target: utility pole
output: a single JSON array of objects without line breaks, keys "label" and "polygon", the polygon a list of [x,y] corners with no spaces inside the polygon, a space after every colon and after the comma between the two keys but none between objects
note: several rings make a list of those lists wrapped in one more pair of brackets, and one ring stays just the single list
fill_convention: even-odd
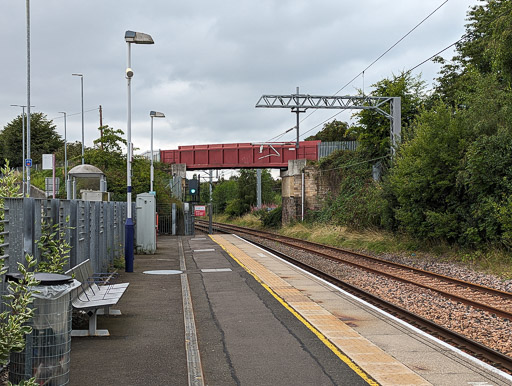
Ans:
[{"label": "utility pole", "polygon": [[261,209],[262,205],[262,170],[258,168],[257,171],[257,208],[260,209]]},{"label": "utility pole", "polygon": [[103,131],[102,114],[102,107],[103,106],[99,105],[99,109],[100,125],[100,149],[103,150]]}]

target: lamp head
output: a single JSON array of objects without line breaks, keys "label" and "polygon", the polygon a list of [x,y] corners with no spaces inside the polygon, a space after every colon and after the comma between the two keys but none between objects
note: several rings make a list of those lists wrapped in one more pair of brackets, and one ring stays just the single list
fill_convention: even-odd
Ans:
[{"label": "lamp head", "polygon": [[129,43],[142,44],[154,44],[154,42],[152,38],[149,34],[147,34],[140,32],[130,31],[130,30],[125,32],[125,41]]},{"label": "lamp head", "polygon": [[133,74],[133,70],[131,68],[127,68],[126,71],[126,77],[128,78],[132,78],[134,73]]},{"label": "lamp head", "polygon": [[150,111],[150,115],[151,117],[155,117],[159,118],[157,117],[163,118],[165,117],[164,113],[159,112],[155,111]]}]

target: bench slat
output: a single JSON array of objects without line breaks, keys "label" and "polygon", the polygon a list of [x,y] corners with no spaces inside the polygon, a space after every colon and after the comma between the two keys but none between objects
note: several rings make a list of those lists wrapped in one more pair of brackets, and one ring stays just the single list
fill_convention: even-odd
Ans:
[{"label": "bench slat", "polygon": [[117,314],[109,312],[118,310],[109,310],[110,307],[116,305],[128,287],[130,283],[125,283],[105,284],[105,282],[113,278],[116,273],[112,274],[94,274],[92,268],[91,261],[88,259],[67,271],[66,274],[70,275],[81,282],[81,286],[72,291],[72,304],[75,309],[87,310],[89,318],[89,330],[72,330],[72,336],[109,336],[108,330],[97,330],[97,316],[99,310],[104,310],[110,314]]}]

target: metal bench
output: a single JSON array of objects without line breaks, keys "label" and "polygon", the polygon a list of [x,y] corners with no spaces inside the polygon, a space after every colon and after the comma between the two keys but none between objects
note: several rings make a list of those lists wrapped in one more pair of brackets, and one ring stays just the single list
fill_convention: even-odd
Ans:
[{"label": "metal bench", "polygon": [[82,284],[72,291],[72,305],[76,309],[85,311],[89,318],[89,326],[88,330],[72,330],[72,336],[110,336],[109,331],[105,329],[97,329],[97,316],[102,314],[117,315],[122,313],[118,310],[112,310],[111,307],[117,304],[130,283],[123,283],[109,284],[110,280],[116,275],[111,273],[105,274],[95,274],[92,269],[92,266],[89,259],[66,271],[66,274],[72,276]]}]

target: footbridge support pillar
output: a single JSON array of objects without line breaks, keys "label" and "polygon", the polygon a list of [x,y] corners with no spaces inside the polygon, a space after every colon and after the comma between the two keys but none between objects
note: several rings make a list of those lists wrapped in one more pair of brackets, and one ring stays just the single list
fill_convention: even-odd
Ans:
[{"label": "footbridge support pillar", "polygon": [[302,221],[309,211],[319,210],[321,202],[319,198],[325,196],[325,188],[317,168],[312,165],[308,165],[308,161],[303,158],[298,160],[292,160],[288,161],[288,169],[281,172],[282,184],[282,221],[284,225],[294,221]]}]

